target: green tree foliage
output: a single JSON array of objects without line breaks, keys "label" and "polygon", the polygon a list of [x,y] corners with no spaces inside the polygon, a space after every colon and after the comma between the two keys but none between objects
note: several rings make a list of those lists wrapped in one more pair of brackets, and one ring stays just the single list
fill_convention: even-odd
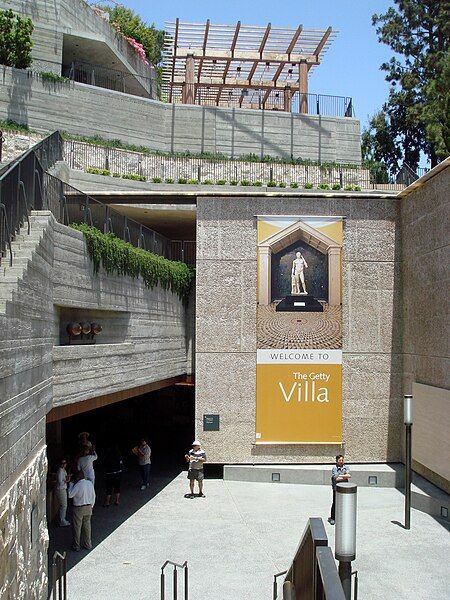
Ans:
[{"label": "green tree foliage", "polygon": [[156,28],[154,24],[149,25],[142,20],[141,17],[132,10],[119,5],[113,7],[102,5],[98,5],[99,8],[109,14],[110,23],[117,28],[123,35],[134,39],[143,45],[148,60],[156,67],[162,61],[162,52],[164,41],[164,31]]},{"label": "green tree foliage", "polygon": [[0,64],[15,67],[21,69],[28,68],[31,64],[32,60],[31,51],[33,43],[31,38],[34,27],[31,19],[14,14],[12,10],[0,10]]},{"label": "green tree foliage", "polygon": [[390,46],[395,53],[390,61],[380,66],[386,73],[386,79],[391,85],[389,95],[382,112],[375,115],[363,135],[363,155],[366,160],[382,161],[392,171],[397,169],[402,159],[413,168],[417,167],[422,151],[430,159],[432,166],[450,153],[450,59],[449,55],[450,25],[450,4],[448,0],[394,0],[396,7],[390,7],[384,15],[373,15],[373,22],[380,41]]}]

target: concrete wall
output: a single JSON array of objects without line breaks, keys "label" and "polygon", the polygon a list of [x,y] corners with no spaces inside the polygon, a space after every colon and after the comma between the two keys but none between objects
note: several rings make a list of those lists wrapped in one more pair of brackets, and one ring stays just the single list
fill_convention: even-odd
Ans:
[{"label": "concrete wall", "polygon": [[79,135],[91,136],[96,134],[111,139],[116,139],[166,152],[212,152],[235,156],[251,153],[276,156],[292,156],[324,162],[361,164],[359,121],[351,118],[323,117],[251,110],[164,104],[160,102],[87,85],[70,82],[57,84],[44,81],[27,71],[3,68],[0,92],[0,119],[10,119],[28,126],[49,131],[60,129]]},{"label": "concrete wall", "polygon": [[[57,223],[49,212],[44,211],[31,215],[31,236],[20,233],[13,245],[14,264],[11,270],[4,261],[0,278],[0,572],[0,598],[41,600],[45,596],[46,576],[46,556],[45,483],[46,479],[45,434],[46,414],[54,407],[158,381],[191,372],[191,355],[188,351],[189,334],[185,307],[176,295],[160,288],[148,289],[137,279],[109,276],[102,272],[98,276],[94,275],[82,234]],[[60,337],[60,317],[75,316],[78,308],[81,320],[90,315],[98,318],[101,308],[106,340],[114,337],[113,329],[119,319],[122,342],[84,346],[58,346]],[[35,506],[32,530],[30,509]]]},{"label": "concrete wall", "polygon": [[[395,461],[401,459],[402,399],[402,373],[400,267],[400,225],[397,199],[358,196],[350,197],[298,197],[289,198],[262,197],[244,198],[198,198],[197,226],[196,367],[196,433],[203,441],[211,462],[326,462],[340,450],[341,446],[305,445],[255,446],[256,355],[256,215],[339,215],[345,217],[343,256],[343,434],[346,456],[349,461]],[[202,415],[220,413],[220,432],[202,432]]]},{"label": "concrete wall", "polygon": [[[153,70],[140,59],[128,43],[107,21],[94,12],[88,4],[82,0],[0,0],[0,9],[11,9],[17,13],[30,17],[34,24],[32,53],[33,59],[33,69],[41,71],[51,71],[61,74],[61,69],[64,33],[104,43],[119,59],[125,69],[129,72],[148,77],[152,76]],[[89,62],[97,65],[94,55]]]},{"label": "concrete wall", "polygon": [[[448,233],[448,219],[450,204],[448,193],[450,182],[450,167],[448,166],[429,178],[401,199],[402,237],[402,269],[404,300],[403,315],[404,393],[412,393],[412,386],[414,382],[445,389],[450,389],[450,371],[448,325],[448,287],[450,259]],[[415,462],[416,470],[440,486],[449,488],[449,484],[424,466]],[[431,437],[429,442],[437,445],[436,451],[444,451],[440,446],[449,442]]]}]

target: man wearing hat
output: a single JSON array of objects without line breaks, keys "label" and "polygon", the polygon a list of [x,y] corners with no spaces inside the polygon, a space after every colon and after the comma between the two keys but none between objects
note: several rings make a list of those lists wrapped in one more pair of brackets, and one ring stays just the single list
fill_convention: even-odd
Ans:
[{"label": "man wearing hat", "polygon": [[189,463],[188,474],[187,476],[189,480],[190,488],[190,493],[186,496],[190,498],[195,498],[194,488],[195,482],[197,479],[199,491],[198,497],[206,497],[203,493],[203,484],[204,476],[203,465],[206,461],[206,454],[201,447],[201,441],[195,440],[192,445],[192,449],[185,456],[186,461]]}]

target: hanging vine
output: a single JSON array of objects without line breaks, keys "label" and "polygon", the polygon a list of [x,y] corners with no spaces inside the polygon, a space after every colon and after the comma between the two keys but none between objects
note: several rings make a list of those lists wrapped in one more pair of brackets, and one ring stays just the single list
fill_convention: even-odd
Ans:
[{"label": "hanging vine", "polygon": [[97,274],[102,266],[108,274],[124,275],[142,279],[146,287],[153,288],[158,285],[177,294],[186,305],[194,275],[194,270],[183,262],[173,261],[134,246],[122,240],[111,233],[104,234],[99,230],[85,224],[71,224],[72,228],[83,233],[85,238],[89,255],[93,263],[94,271]]}]

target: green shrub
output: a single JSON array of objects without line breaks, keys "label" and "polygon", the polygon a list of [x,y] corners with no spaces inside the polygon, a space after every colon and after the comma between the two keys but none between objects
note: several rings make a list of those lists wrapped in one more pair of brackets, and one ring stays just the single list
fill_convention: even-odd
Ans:
[{"label": "green shrub", "polygon": [[101,266],[105,269],[108,274],[119,275],[127,275],[134,278],[141,277],[146,287],[153,288],[158,285],[175,293],[186,303],[194,276],[194,271],[183,262],[171,261],[163,257],[134,246],[118,238],[111,233],[105,234],[93,227],[83,224],[71,224],[72,228],[82,232],[85,238],[89,254],[94,266],[94,272],[98,273]]},{"label": "green shrub", "polygon": [[198,185],[199,181],[196,179],[189,179],[187,182],[188,184],[193,185]]},{"label": "green shrub", "polygon": [[361,191],[361,187],[357,185],[354,185],[354,191]]},{"label": "green shrub", "polygon": [[0,130],[4,131],[23,132],[32,132],[26,124],[20,124],[12,120],[7,119],[9,120],[3,121],[0,120]]},{"label": "green shrub", "polygon": [[313,184],[309,182],[307,183],[305,183],[304,188],[307,189],[311,189],[313,188]]},{"label": "green shrub", "polygon": [[251,184],[252,183],[248,180],[241,180],[240,184],[242,185],[240,186],[250,186]]},{"label": "green shrub", "polygon": [[220,179],[222,180],[217,180],[216,183],[218,185],[226,185],[226,180]]},{"label": "green shrub", "polygon": [[299,186],[300,185],[296,182],[291,182],[290,187],[293,188],[298,188]]},{"label": "green shrub", "polygon": [[134,174],[128,173],[130,174],[123,174],[122,177],[124,179],[139,181],[145,182],[146,181],[146,177],[141,175]]},{"label": "green shrub", "polygon": [[94,174],[106,176],[110,176],[111,174],[110,170],[92,167],[89,167],[85,169],[85,172],[92,174]]},{"label": "green shrub", "polygon": [[204,185],[213,185],[213,181],[209,179],[205,179],[203,182]]},{"label": "green shrub", "polygon": [[277,183],[274,181],[270,181],[267,183],[267,187],[277,187]]},{"label": "green shrub", "polygon": [[317,187],[320,189],[325,190],[329,190],[330,188],[329,184],[323,183],[319,183]]},{"label": "green shrub", "polygon": [[165,181],[166,184],[174,184],[174,179],[169,177],[170,178],[166,178]]},{"label": "green shrub", "polygon": [[56,83],[65,83],[70,81],[70,79],[52,72],[41,72],[39,73],[42,79],[48,81]]},{"label": "green shrub", "polygon": [[339,190],[341,189],[341,185],[337,183],[336,183],[332,185],[332,190]]},{"label": "green shrub", "polygon": [[278,187],[283,188],[285,188],[286,187],[286,183],[284,182],[280,182],[278,185]]},{"label": "green shrub", "polygon": [[182,177],[178,179],[178,183],[181,184],[187,184],[187,179],[183,177]]},{"label": "green shrub", "polygon": [[254,183],[253,181],[253,186],[257,187],[261,187],[262,186],[262,182],[260,181],[255,181]]},{"label": "green shrub", "polygon": [[344,187],[345,192],[346,191],[361,191],[361,187],[357,185],[351,184],[349,184]]},{"label": "green shrub", "polygon": [[153,177],[152,180],[153,183],[162,183],[162,178],[158,177]]},{"label": "green shrub", "polygon": [[239,182],[236,180],[232,180],[231,182],[230,180],[230,185],[233,186],[237,186]]},{"label": "green shrub", "polygon": [[8,10],[0,10],[0,64],[21,69],[26,69],[32,64],[32,57],[31,52],[33,44],[32,39],[32,33],[34,28],[32,20],[30,18],[17,15],[10,9]]},{"label": "green shrub", "polygon": [[116,173],[116,172],[111,175],[116,178],[120,178],[121,176],[121,174],[120,173]]}]

